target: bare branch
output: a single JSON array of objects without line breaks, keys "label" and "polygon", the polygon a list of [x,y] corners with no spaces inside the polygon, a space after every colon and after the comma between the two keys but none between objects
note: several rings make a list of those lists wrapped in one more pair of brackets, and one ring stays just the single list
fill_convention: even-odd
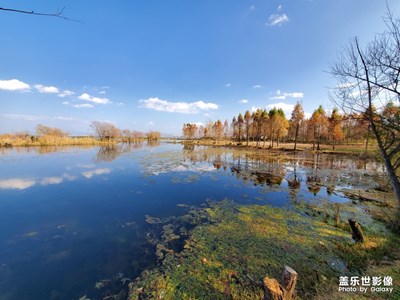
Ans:
[{"label": "bare branch", "polygon": [[42,13],[33,11],[23,10],[8,8],[0,7],[0,11],[4,11],[20,13],[32,15],[44,16],[55,17],[56,17],[69,21],[81,22],[80,21],[66,17],[63,14],[65,7],[61,8],[63,9],[59,9],[54,13]]}]

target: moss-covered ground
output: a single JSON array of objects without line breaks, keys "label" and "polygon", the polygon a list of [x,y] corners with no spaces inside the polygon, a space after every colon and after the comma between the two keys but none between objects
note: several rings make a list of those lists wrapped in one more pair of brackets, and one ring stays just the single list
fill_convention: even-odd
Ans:
[{"label": "moss-covered ground", "polygon": [[[263,299],[262,279],[266,276],[280,279],[284,266],[289,266],[298,272],[299,276],[296,292],[296,299],[400,299],[400,291],[399,236],[384,228],[377,230],[372,222],[364,227],[366,242],[362,244],[356,244],[352,241],[350,229],[345,218],[351,213],[344,207],[330,211],[320,206],[293,206],[289,208],[275,208],[268,205],[240,205],[227,200],[217,202],[208,202],[206,207],[190,210],[186,216],[176,219],[163,220],[151,219],[153,226],[163,228],[158,238],[154,236],[152,241],[159,252],[159,265],[157,269],[145,271],[142,276],[131,283],[129,299]],[[338,292],[339,276],[391,276],[393,280],[393,293],[348,293]],[[189,230],[185,230],[184,225],[190,224]],[[179,247],[176,241],[181,241],[183,247]]]}]

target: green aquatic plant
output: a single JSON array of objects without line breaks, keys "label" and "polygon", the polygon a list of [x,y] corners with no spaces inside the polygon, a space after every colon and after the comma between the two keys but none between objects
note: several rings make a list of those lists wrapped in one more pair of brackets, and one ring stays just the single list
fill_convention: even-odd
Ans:
[{"label": "green aquatic plant", "polygon": [[[157,270],[149,271],[131,284],[130,299],[151,299],[159,297],[166,299],[258,299],[263,295],[261,280],[267,275],[278,278],[284,265],[289,265],[299,273],[297,293],[301,298],[309,299],[337,284],[337,278],[342,274],[350,274],[355,270],[364,270],[375,255],[377,260],[388,252],[396,239],[392,236],[381,238],[375,236],[369,237],[369,242],[363,246],[353,246],[350,231],[325,222],[321,219],[307,216],[299,211],[290,211],[265,205],[242,206],[225,200],[220,203],[209,201],[206,208],[197,210],[203,217],[199,225],[193,228],[184,244],[183,250],[178,253],[165,253],[163,261]],[[363,263],[351,263],[354,259],[353,252],[365,259]],[[173,228],[168,225],[165,229],[170,232]],[[188,218],[193,220],[193,209]]]}]

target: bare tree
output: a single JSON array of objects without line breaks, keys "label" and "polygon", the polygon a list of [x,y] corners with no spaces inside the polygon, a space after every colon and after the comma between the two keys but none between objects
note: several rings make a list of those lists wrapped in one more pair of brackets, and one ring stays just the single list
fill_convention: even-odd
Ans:
[{"label": "bare tree", "polygon": [[151,131],[146,134],[148,141],[156,141],[160,140],[161,136],[160,132],[156,131]]},{"label": "bare tree", "polygon": [[364,50],[360,47],[359,39],[354,37],[339,55],[337,60],[331,67],[331,73],[337,78],[338,86],[333,90],[332,99],[348,115],[355,113],[361,114],[370,125],[371,130],[375,137],[393,188],[398,201],[400,202],[400,184],[398,172],[400,165],[400,123],[399,110],[400,91],[398,85],[400,74],[400,19],[395,19],[388,8],[388,13],[384,19],[387,29],[366,46]]},{"label": "bare tree", "polygon": [[108,140],[108,141],[116,138],[120,136],[121,135],[121,131],[113,124],[105,122],[94,121],[91,125],[92,129],[93,129],[100,140]]},{"label": "bare tree", "polygon": [[68,136],[68,133],[65,132],[58,128],[54,128],[39,124],[38,126],[37,124],[36,131],[37,135],[44,136],[50,136],[63,137]]}]

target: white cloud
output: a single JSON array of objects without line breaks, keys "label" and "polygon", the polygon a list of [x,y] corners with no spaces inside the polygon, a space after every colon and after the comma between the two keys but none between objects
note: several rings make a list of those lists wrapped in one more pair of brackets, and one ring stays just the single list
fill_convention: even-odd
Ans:
[{"label": "white cloud", "polygon": [[65,90],[61,92],[57,95],[62,98],[69,96],[71,96],[75,94],[75,92],[69,90]]},{"label": "white cloud", "polygon": [[276,91],[276,96],[270,97],[270,99],[275,100],[285,100],[287,98],[302,98],[304,97],[304,93],[300,92],[284,93],[283,93],[279,90]]},{"label": "white cloud", "polygon": [[224,87],[229,87],[233,84],[230,83],[228,83],[224,85],[226,86]]},{"label": "white cloud", "polygon": [[280,96],[276,96],[270,97],[270,99],[277,100],[285,100],[286,98],[286,96],[282,95],[278,95]]},{"label": "white cloud", "polygon": [[200,112],[201,110],[205,110],[205,111],[209,110],[218,109],[218,105],[213,103],[207,103],[202,101],[192,102],[191,103],[187,102],[171,102],[157,98],[150,98],[145,100],[140,100],[139,103],[141,103],[141,107],[143,107],[159,111],[173,112],[176,113],[195,114]]},{"label": "white cloud", "polygon": [[154,126],[155,125],[153,121],[149,121],[151,122],[147,122],[146,125],[149,126]]},{"label": "white cloud", "polygon": [[71,107],[80,108],[92,108],[95,106],[91,104],[75,104],[70,106],[73,106]]},{"label": "white cloud", "polygon": [[50,118],[48,116],[40,115],[34,115],[16,114],[1,114],[0,116],[1,116],[7,119],[16,120],[33,121],[46,120]]},{"label": "white cloud", "polygon": [[75,121],[78,119],[71,117],[57,116],[58,117],[54,117],[54,119],[65,121]]},{"label": "white cloud", "polygon": [[95,175],[109,174],[111,171],[111,170],[107,168],[102,168],[104,169],[97,169],[89,171],[83,172],[82,175],[87,178],[90,178],[94,176]]},{"label": "white cloud", "polygon": [[255,5],[252,5],[248,8],[251,10],[255,10],[256,6],[255,8]]},{"label": "white cloud", "polygon": [[40,84],[36,84],[38,85],[34,85],[35,89],[40,93],[59,93],[59,89],[57,87],[53,86],[44,86]]},{"label": "white cloud", "polygon": [[63,101],[62,103],[63,105],[67,105],[72,107],[80,109],[81,108],[93,108],[94,106],[94,105],[89,103],[79,104],[72,104],[68,101]]},{"label": "white cloud", "polygon": [[121,102],[116,103],[117,106],[122,106],[126,104],[122,102]]},{"label": "white cloud", "polygon": [[239,102],[239,103],[244,104],[248,103],[248,100],[246,99],[241,99]]},{"label": "white cloud", "polygon": [[283,7],[282,5],[279,5],[277,9],[277,11],[281,11]]},{"label": "white cloud", "polygon": [[304,97],[304,93],[300,92],[295,92],[293,93],[285,93],[283,94],[287,97],[298,98],[302,98]]},{"label": "white cloud", "polygon": [[0,80],[0,90],[17,91],[25,91],[30,89],[30,85],[19,80],[15,79],[10,79],[12,80]]},{"label": "white cloud", "polygon": [[34,115],[16,114],[0,114],[0,117],[13,120],[33,121],[48,120],[55,119],[53,120],[73,121],[81,121],[78,119],[73,117],[69,117],[59,116],[52,117],[45,115]]},{"label": "white cloud", "polygon": [[279,26],[289,21],[289,19],[287,15],[285,14],[273,14],[271,15],[270,15],[268,20],[267,25],[274,26],[278,25]]},{"label": "white cloud", "polygon": [[106,91],[102,90],[104,91],[100,91],[97,93],[102,94],[106,94]]},{"label": "white cloud", "polygon": [[97,166],[94,164],[78,164],[77,167],[87,169],[95,168]]},{"label": "white cloud", "polygon": [[78,97],[78,99],[95,103],[100,104],[107,104],[112,102],[110,100],[106,98],[102,98],[94,97],[86,93],[84,93]]},{"label": "white cloud", "polygon": [[338,88],[347,88],[354,87],[358,84],[355,83],[349,82],[345,83],[343,83],[338,85]]},{"label": "white cloud", "polygon": [[66,173],[64,173],[63,176],[64,178],[70,181],[72,181],[76,179],[77,177],[73,175]]},{"label": "white cloud", "polygon": [[28,179],[15,178],[13,179],[0,180],[0,189],[16,189],[23,190],[32,187],[36,183],[34,180]]},{"label": "white cloud", "polygon": [[252,86],[254,87],[252,88],[258,88],[256,89],[263,87],[261,85],[257,84]]}]

